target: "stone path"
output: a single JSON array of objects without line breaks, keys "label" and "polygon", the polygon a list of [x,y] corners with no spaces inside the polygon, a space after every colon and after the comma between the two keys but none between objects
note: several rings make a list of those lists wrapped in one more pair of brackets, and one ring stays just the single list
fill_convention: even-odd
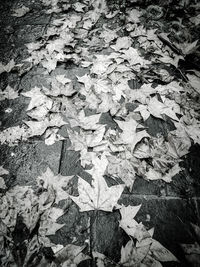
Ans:
[{"label": "stone path", "polygon": [[[168,184],[163,181],[146,181],[138,176],[131,192],[125,190],[120,199],[120,204],[129,205],[143,205],[136,217],[137,222],[142,221],[147,228],[155,227],[154,238],[159,241],[179,259],[181,263],[163,263],[163,266],[189,266],[180,245],[182,243],[191,243],[195,241],[191,233],[190,223],[199,224],[200,186],[199,176],[200,166],[200,146],[196,144],[191,147],[189,154],[185,156],[181,165],[186,169],[173,178],[172,182]],[[87,179],[87,174],[80,163],[80,152],[69,150],[70,142],[68,137],[62,141],[58,141],[50,146],[45,145],[43,137],[34,137],[15,146],[0,145],[0,165],[9,171],[9,175],[5,176],[5,182],[8,190],[16,185],[35,185],[35,179],[45,171],[49,166],[55,174],[70,175],[78,175]],[[121,246],[126,244],[128,237],[118,225],[120,218],[119,212],[106,213],[101,210],[96,216],[94,212],[80,213],[76,204],[71,201],[61,203],[65,209],[65,213],[57,222],[66,224],[51,239],[53,243],[66,245],[72,243],[76,239],[75,244],[84,245],[86,241],[90,242],[92,249],[104,254],[117,262],[120,258],[120,252]],[[21,64],[22,60],[29,56],[25,44],[41,39],[55,18],[59,18],[60,13],[45,14],[48,7],[44,7],[39,0],[32,1],[12,0],[0,1],[1,24],[0,41],[0,61],[6,64],[13,58],[17,64]],[[44,69],[38,65],[20,75],[18,70],[0,73],[0,82],[1,90],[5,89],[8,84],[18,92],[26,92],[35,86],[40,86],[46,83],[45,76],[41,74]],[[22,121],[28,119],[27,110],[29,99],[25,97],[21,96],[13,100],[6,99],[0,102],[0,111],[1,131],[14,126],[21,125]],[[166,134],[171,127],[170,123],[151,117],[146,122],[150,134],[155,136],[157,133]],[[52,75],[65,73],[67,77],[74,79],[75,75],[82,76],[85,70],[73,64],[59,64]],[[30,12],[21,17],[11,16],[12,12],[23,4],[30,8]],[[89,260],[80,264],[79,266],[96,266]],[[63,126],[60,131],[67,136],[66,132],[67,127]],[[108,117],[103,118],[109,126]],[[11,113],[5,111],[12,108]],[[26,64],[22,68],[29,68]],[[90,218],[88,226],[88,216]]]}]

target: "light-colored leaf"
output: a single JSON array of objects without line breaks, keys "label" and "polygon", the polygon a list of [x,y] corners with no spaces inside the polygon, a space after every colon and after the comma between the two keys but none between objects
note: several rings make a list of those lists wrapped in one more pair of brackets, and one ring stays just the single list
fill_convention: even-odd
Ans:
[{"label": "light-colored leaf", "polygon": [[[79,263],[85,260],[90,259],[90,257],[82,252],[84,250],[85,246],[77,246],[73,244],[69,244],[67,245],[56,253],[55,254],[56,261],[60,263],[62,267],[74,267],[78,266]],[[56,267],[57,265],[55,262],[51,263],[50,267]]]},{"label": "light-colored leaf", "polygon": [[27,7],[23,5],[22,6],[22,7],[15,9],[13,14],[11,15],[17,17],[22,17],[23,16],[31,10]]},{"label": "light-colored leaf", "polygon": [[10,146],[16,145],[19,141],[28,140],[26,139],[30,136],[30,132],[27,129],[27,127],[23,126],[22,127],[18,126],[14,126],[6,129],[4,131],[0,132],[0,143],[3,144],[8,144]]},{"label": "light-colored leaf", "polygon": [[119,37],[117,40],[115,45],[111,45],[111,48],[115,50],[116,51],[118,51],[122,49],[127,49],[131,46],[132,42],[131,38],[129,37]]},{"label": "light-colored leaf", "polygon": [[41,184],[43,188],[48,189],[48,187],[52,187],[54,189],[56,197],[55,202],[57,203],[61,200],[70,198],[69,197],[69,195],[65,189],[64,191],[64,187],[66,189],[69,182],[73,176],[63,176],[59,174],[58,175],[54,175],[54,174],[50,168],[47,168],[46,172],[45,172],[40,176],[37,177],[37,181],[40,186]]},{"label": "light-colored leaf", "polygon": [[173,261],[177,262],[178,261],[176,257],[168,250],[162,245],[157,241],[153,239],[152,242],[151,247],[150,245],[150,250],[152,254],[153,257],[157,260],[163,262]]},{"label": "light-colored leaf", "polygon": [[140,266],[142,261],[144,260],[148,253],[150,245],[148,245],[144,247],[140,248],[136,248],[134,245],[133,240],[130,240],[126,245],[125,247],[122,247],[121,252],[121,258],[120,262],[123,266],[128,267],[136,266]]},{"label": "light-colored leaf", "polygon": [[8,85],[4,91],[1,91],[0,89],[0,101],[7,99],[14,99],[18,98],[19,94],[18,96],[18,92],[16,92],[13,88]]},{"label": "light-colored leaf", "polygon": [[130,145],[132,151],[133,151],[137,143],[141,141],[143,138],[148,137],[149,137],[149,134],[145,131],[147,130],[143,130],[139,132],[136,132],[136,130],[139,126],[139,123],[133,119],[131,118],[129,118],[125,121],[123,121],[115,120],[119,126],[123,131],[120,135],[119,141],[118,139],[115,143],[116,144],[126,144]]},{"label": "light-colored leaf", "polygon": [[79,177],[78,183],[78,187],[79,195],[78,197],[71,196],[72,200],[80,207],[80,211],[101,210],[112,212],[113,209],[121,195],[124,188],[122,185],[116,185],[108,187],[106,182],[103,177],[103,175],[107,166],[107,158],[103,155],[101,159],[97,158],[93,159],[94,168],[88,172],[92,175],[93,180],[91,185],[83,179]]},{"label": "light-colored leaf", "polygon": [[5,65],[0,62],[0,74],[4,72],[9,72],[13,69],[15,65],[15,61],[12,59],[6,64],[8,65]]},{"label": "light-colored leaf", "polygon": [[23,96],[31,98],[27,109],[28,111],[36,107],[43,106],[50,110],[52,106],[53,102],[50,98],[49,98],[43,93],[42,92],[40,88],[36,87],[34,87],[29,91],[25,93],[21,93]]},{"label": "light-colored leaf", "polygon": [[136,223],[138,222],[134,220],[134,218],[139,210],[141,206],[142,205],[134,206],[129,206],[131,205],[127,206],[128,207],[122,206],[120,209],[120,211],[122,218],[119,223],[119,226],[129,235],[137,239],[139,242],[144,239],[148,237],[150,237],[150,235],[142,223]]}]

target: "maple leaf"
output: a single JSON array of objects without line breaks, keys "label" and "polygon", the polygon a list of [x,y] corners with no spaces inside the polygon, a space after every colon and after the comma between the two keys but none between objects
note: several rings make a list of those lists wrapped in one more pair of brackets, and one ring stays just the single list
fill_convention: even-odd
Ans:
[{"label": "maple leaf", "polygon": [[[84,250],[85,246],[78,246],[73,244],[69,244],[57,252],[55,253],[55,257],[56,261],[60,263],[63,267],[66,266],[66,267],[68,266],[75,267],[79,265],[79,263],[85,260],[90,259],[90,257],[82,252]],[[53,263],[49,266],[51,267],[55,267],[58,265],[55,263]]]},{"label": "maple leaf", "polygon": [[70,196],[75,203],[79,206],[81,212],[85,211],[96,210],[101,210],[111,212],[116,204],[121,195],[124,188],[122,185],[116,185],[108,187],[106,182],[103,177],[103,175],[107,166],[107,160],[104,154],[101,159],[95,158],[92,162],[94,166],[92,170],[88,171],[92,176],[93,180],[91,185],[83,179],[79,177],[78,184],[79,197]]},{"label": "maple leaf", "polygon": [[196,93],[197,91],[199,95],[200,91],[200,78],[195,75],[187,74],[187,77],[191,86],[195,89]]},{"label": "maple leaf", "polygon": [[50,98],[49,98],[42,92],[40,88],[36,87],[34,87],[29,91],[25,93],[21,93],[23,96],[31,98],[27,109],[28,111],[36,107],[43,106],[50,110],[52,106],[53,102]]},{"label": "maple leaf", "polygon": [[129,22],[136,23],[140,22],[140,19],[139,19],[142,14],[142,12],[136,9],[131,9],[131,10],[126,13],[128,13],[127,20]]},{"label": "maple leaf", "polygon": [[150,252],[152,256],[153,257],[157,260],[161,262],[166,262],[173,261],[178,262],[177,258],[167,249],[159,242],[157,240],[153,239],[152,238],[152,242],[150,248]]},{"label": "maple leaf", "polygon": [[122,49],[127,49],[131,46],[132,42],[131,38],[129,37],[119,37],[117,40],[115,45],[111,45],[111,48],[115,50],[116,51],[118,51]]},{"label": "maple leaf", "polygon": [[78,80],[78,82],[83,83],[85,87],[86,92],[90,92],[89,91],[91,87],[94,83],[93,79],[87,74],[86,74],[82,76],[76,76]]},{"label": "maple leaf", "polygon": [[73,5],[73,9],[74,7],[75,11],[80,12],[84,12],[84,7],[85,9],[86,5],[79,2],[78,2],[74,4]]},{"label": "maple leaf", "polygon": [[169,84],[165,85],[158,85],[155,89],[159,94],[163,95],[163,94],[165,95],[169,93],[180,92],[184,92],[185,89],[181,86],[175,81],[170,82]]},{"label": "maple leaf", "polygon": [[116,101],[120,101],[120,100],[122,96],[126,97],[125,92],[130,89],[126,80],[124,81],[119,83],[115,85],[113,85],[113,95],[114,93],[113,100]]},{"label": "maple leaf", "polygon": [[15,145],[21,140],[28,140],[26,139],[30,136],[30,132],[26,129],[28,128],[24,126],[16,126],[5,129],[4,131],[0,132],[0,143],[3,144],[7,144],[11,146]]},{"label": "maple leaf", "polygon": [[154,97],[150,98],[146,105],[140,105],[133,111],[138,112],[140,112],[141,116],[142,116],[144,121],[148,119],[150,115],[150,114],[157,118],[163,119],[163,117],[162,115],[164,114],[168,116],[174,120],[179,121],[174,110],[173,111],[173,107],[170,107],[159,101],[158,101],[157,97]]},{"label": "maple leaf", "polygon": [[110,189],[107,185],[103,177],[98,177],[92,182],[92,186],[87,182],[86,182],[81,178],[80,177],[78,183],[79,197],[75,197],[71,196],[72,200],[79,206],[80,210],[80,212],[94,210],[101,210],[111,212],[116,204],[123,190],[123,187],[119,185],[110,187]]},{"label": "maple leaf", "polygon": [[109,65],[112,64],[112,59],[111,61],[110,56],[104,55],[96,55],[96,59],[94,60],[92,68],[90,70],[91,73],[94,73],[100,76],[101,75],[106,72]]},{"label": "maple leaf", "polygon": [[109,93],[113,91],[112,88],[111,83],[109,83],[108,79],[97,79],[94,84],[94,88],[96,93],[98,94],[105,93]]},{"label": "maple leaf", "polygon": [[197,16],[189,18],[190,21],[195,24],[195,26],[199,25],[200,23],[200,14],[197,15]]},{"label": "maple leaf", "polygon": [[[153,234],[153,229],[148,231],[146,229],[142,223],[137,223],[134,219],[135,216],[140,209],[141,205],[135,206],[130,206],[130,205],[126,207],[124,206],[120,207],[120,211],[122,218],[120,222],[120,227],[125,230],[127,234],[132,236],[137,239],[136,245],[135,247],[132,240],[128,242],[126,246],[122,247],[121,256],[121,263],[125,263],[124,267],[125,266],[132,266],[135,260],[138,263],[145,258],[147,259],[143,262],[149,262],[149,260],[154,261],[166,262],[171,261],[178,261],[176,257],[168,250],[164,246],[154,239],[152,238]],[[157,266],[162,266],[161,264]],[[154,260],[150,259],[153,258]]]},{"label": "maple leaf", "polygon": [[68,83],[71,83],[71,80],[65,77],[65,75],[58,75],[55,77],[58,82],[64,85]]},{"label": "maple leaf", "polygon": [[180,59],[184,59],[183,56],[179,55],[174,55],[173,59],[171,56],[170,56],[166,54],[162,54],[162,56],[157,59],[157,60],[167,64],[170,64],[176,67],[177,69],[179,61]]},{"label": "maple leaf", "polygon": [[97,130],[99,127],[98,123],[101,116],[101,112],[100,114],[91,115],[89,116],[85,116],[85,114],[84,110],[81,110],[79,113],[77,118],[69,119],[71,127],[74,128],[72,127],[80,126],[82,129],[87,130]]},{"label": "maple leaf", "polygon": [[131,192],[132,190],[135,179],[135,171],[133,166],[129,160],[125,159],[121,159],[113,156],[109,156],[108,158],[109,162],[107,169],[107,173],[113,176],[112,177],[112,178],[119,177],[125,184],[129,189]]},{"label": "maple leaf", "polygon": [[130,49],[123,51],[124,56],[123,54],[121,57],[127,60],[131,66],[139,64],[143,66],[147,65],[145,64],[150,64],[150,61],[146,60],[139,55],[138,50],[131,47],[128,48]]},{"label": "maple leaf", "polygon": [[48,117],[50,118],[45,118],[44,120],[40,121],[24,121],[25,124],[30,128],[29,131],[29,137],[38,135],[42,135],[46,130],[49,127],[60,127],[68,123],[64,121],[62,117],[59,113],[52,114]]},{"label": "maple leaf", "polygon": [[70,81],[66,83],[64,79],[63,82],[59,77],[59,83],[57,79],[53,79],[51,83],[51,88],[49,89],[43,86],[43,91],[44,91],[46,95],[54,96],[58,96],[62,95],[67,96],[72,96],[76,91],[73,86],[72,82]]},{"label": "maple leaf", "polygon": [[6,175],[10,173],[9,172],[1,166],[0,165],[0,189],[6,189],[6,185],[4,180],[2,176],[1,178],[2,175]]},{"label": "maple leaf", "polygon": [[99,125],[97,129],[94,131],[87,131],[89,132],[83,131],[83,130],[78,133],[78,132],[70,130],[68,130],[68,133],[70,138],[71,144],[72,142],[70,149],[73,149],[77,151],[81,150],[88,147],[95,147],[101,144],[106,129],[104,125]]},{"label": "maple leaf", "polygon": [[142,266],[141,264],[143,260],[144,260],[148,253],[150,245],[147,245],[141,248],[140,247],[138,248],[135,247],[134,244],[133,240],[130,240],[126,245],[126,246],[121,248],[121,255],[120,264],[127,267],[138,266]]},{"label": "maple leaf", "polygon": [[14,99],[18,98],[19,94],[18,96],[18,92],[16,92],[13,88],[8,85],[4,91],[1,91],[0,89],[0,101],[7,99]]},{"label": "maple leaf", "polygon": [[63,188],[66,188],[68,184],[72,177],[73,176],[63,176],[59,174],[58,175],[54,175],[54,174],[50,168],[48,167],[46,171],[41,176],[37,177],[37,181],[39,185],[43,184],[42,185],[43,188],[48,189],[49,186],[53,188],[55,191],[56,197],[55,201],[57,204],[60,200],[67,199],[68,199],[69,195]]},{"label": "maple leaf", "polygon": [[15,64],[15,63],[13,59],[11,60],[6,64],[8,65],[3,65],[0,61],[0,74],[4,72],[9,72],[14,68]]},{"label": "maple leaf", "polygon": [[52,208],[46,210],[41,216],[40,223],[39,233],[41,236],[54,235],[55,235],[56,231],[57,231],[62,228],[65,224],[62,224],[56,223],[57,219],[63,215],[64,213],[64,211],[62,209],[54,207],[50,207]]},{"label": "maple leaf", "polygon": [[65,138],[58,134],[58,130],[60,129],[47,129],[47,131],[45,133],[45,144],[48,145],[52,145],[57,141],[64,140]]},{"label": "maple leaf", "polygon": [[142,223],[138,223],[138,222],[134,220],[134,218],[139,210],[141,206],[142,205],[134,206],[129,206],[131,205],[127,206],[128,207],[122,206],[120,209],[120,211],[122,218],[119,223],[119,226],[129,235],[137,239],[139,242],[145,238],[150,237],[150,235]]},{"label": "maple leaf", "polygon": [[108,44],[113,40],[118,37],[117,32],[116,34],[116,30],[111,30],[109,29],[104,26],[103,25],[104,30],[101,32],[100,37],[101,38],[103,38],[106,44]]},{"label": "maple leaf", "polygon": [[21,17],[28,13],[30,10],[29,8],[23,5],[19,8],[15,9],[13,14],[11,15],[17,17]]},{"label": "maple leaf", "polygon": [[198,40],[195,41],[191,43],[185,42],[180,44],[176,44],[176,46],[178,46],[182,51],[184,55],[187,55],[195,51],[196,49],[197,51],[198,45],[197,47]]},{"label": "maple leaf", "polygon": [[151,94],[157,93],[156,92],[155,88],[152,88],[151,84],[144,84],[139,88],[141,89],[129,90],[128,93],[128,98],[130,101],[134,101],[136,100],[141,103],[146,105],[147,99]]},{"label": "maple leaf", "polygon": [[108,93],[107,94],[103,93],[99,96],[101,97],[101,102],[98,106],[98,111],[104,113],[108,112],[109,111],[112,116],[116,115],[116,113],[120,110],[121,106],[119,102],[115,101],[114,100],[112,95]]},{"label": "maple leaf", "polygon": [[133,151],[137,143],[141,141],[144,137],[149,137],[149,134],[145,131],[147,130],[143,130],[139,132],[136,132],[136,130],[139,125],[139,123],[134,120],[135,119],[129,118],[125,121],[123,121],[115,120],[118,125],[123,131],[120,135],[120,138],[113,144],[126,144],[130,145],[132,151]]},{"label": "maple leaf", "polygon": [[46,55],[45,58],[45,59],[40,60],[41,63],[43,67],[47,69],[49,73],[54,70],[55,70],[55,69],[57,65],[57,61],[59,61],[54,57],[56,56],[52,54],[50,57],[50,55]]},{"label": "maple leaf", "polygon": [[104,136],[106,129],[104,125],[100,125],[95,131],[90,134],[90,133],[85,135],[86,141],[87,146],[90,147],[94,147],[100,145],[101,142]]},{"label": "maple leaf", "polygon": [[159,180],[159,179],[164,181],[168,183],[171,182],[173,177],[181,171],[181,169],[178,163],[175,165],[164,174],[163,174],[152,168],[151,168],[145,173],[145,177],[149,180]]}]

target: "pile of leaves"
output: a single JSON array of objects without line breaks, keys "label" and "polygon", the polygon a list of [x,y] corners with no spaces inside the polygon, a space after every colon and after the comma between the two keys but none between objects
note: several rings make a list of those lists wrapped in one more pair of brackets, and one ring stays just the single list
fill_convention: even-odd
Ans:
[{"label": "pile of leaves", "polygon": [[[71,143],[69,150],[79,151],[81,164],[92,177],[91,184],[78,176],[78,195],[70,195],[67,191],[69,181],[72,177],[55,176],[49,168],[42,177],[38,177],[38,193],[30,187],[17,186],[7,191],[4,179],[0,178],[0,188],[4,190],[0,212],[1,222],[1,266],[36,266],[41,263],[47,266],[76,266],[83,260],[91,258],[96,259],[97,266],[161,266],[161,262],[178,260],[157,241],[153,239],[153,229],[147,230],[142,223],[138,223],[133,219],[141,206],[119,206],[118,201],[125,188],[132,191],[136,177],[139,176],[147,180],[161,180],[170,183],[175,175],[182,171],[179,165],[183,156],[187,154],[192,144],[200,144],[200,123],[198,102],[200,91],[199,85],[200,77],[199,71],[194,64],[189,70],[181,67],[180,63],[188,61],[189,56],[199,52],[198,39],[184,40],[186,33],[183,25],[189,22],[190,29],[199,26],[198,16],[187,17],[186,21],[173,21],[174,25],[179,26],[180,36],[174,36],[164,24],[164,8],[150,5],[146,11],[138,6],[126,8],[124,15],[120,8],[111,10],[105,0],[86,0],[79,2],[41,0],[47,14],[58,15],[47,28],[43,37],[38,41],[26,44],[29,55],[21,64],[17,64],[12,60],[6,64],[0,63],[0,73],[18,71],[20,76],[35,67],[42,68],[47,84],[34,87],[28,91],[19,93],[9,85],[0,94],[0,101],[7,99],[25,98],[30,100],[27,109],[28,120],[22,121],[20,125],[7,128],[0,132],[0,143],[14,146],[39,136],[49,145],[61,140],[69,139]],[[65,246],[53,244],[48,237],[64,226],[56,222],[64,211],[58,207],[59,201],[70,199],[77,204],[81,212],[102,210],[109,213],[118,208],[121,215],[119,226],[130,236],[130,241],[121,250],[121,260],[116,263],[94,250],[89,256],[87,246],[80,247],[73,244]],[[168,121],[175,127],[163,135],[159,134],[152,136],[146,124],[150,120],[161,121],[167,125]],[[13,240],[19,223],[26,225],[26,236],[17,247]],[[69,74],[63,67],[61,74],[56,72],[60,65],[65,66],[78,67],[84,75]],[[25,16],[30,9],[23,6],[13,12],[13,16],[20,17]],[[50,258],[44,256],[46,246],[54,252]],[[105,175],[113,180],[114,185],[109,187],[105,179]],[[64,126],[67,130],[67,137],[59,130]],[[197,3],[192,6],[195,13],[200,8]],[[154,22],[153,26],[148,24],[149,19]],[[6,171],[2,169],[1,175],[7,175]],[[105,117],[109,117],[111,122],[106,121]]]}]

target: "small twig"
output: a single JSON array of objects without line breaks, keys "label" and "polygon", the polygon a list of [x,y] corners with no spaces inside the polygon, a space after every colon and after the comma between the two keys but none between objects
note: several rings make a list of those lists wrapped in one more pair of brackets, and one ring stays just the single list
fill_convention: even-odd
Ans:
[{"label": "small twig", "polygon": [[185,56],[184,55],[180,49],[176,47],[176,46],[166,39],[160,34],[158,34],[158,38],[165,44],[169,46],[172,50],[174,52],[179,55]]}]

